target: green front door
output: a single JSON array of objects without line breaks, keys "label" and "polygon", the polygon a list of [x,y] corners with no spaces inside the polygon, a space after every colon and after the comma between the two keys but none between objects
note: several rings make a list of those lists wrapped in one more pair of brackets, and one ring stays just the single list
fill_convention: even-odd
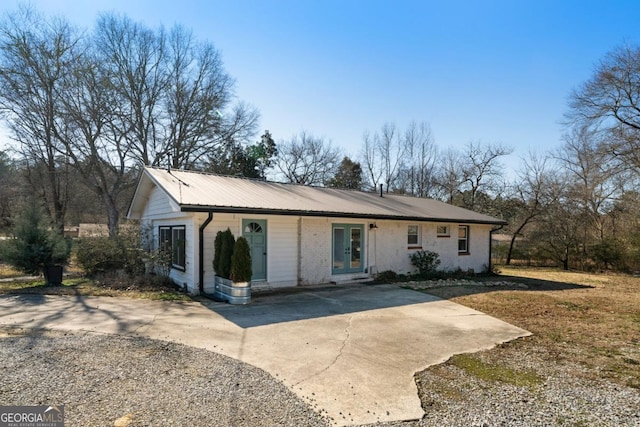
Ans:
[{"label": "green front door", "polygon": [[252,281],[266,280],[267,276],[267,267],[266,258],[267,254],[266,225],[266,220],[260,220],[244,219],[242,222],[242,234],[247,240],[250,248],[252,264]]},{"label": "green front door", "polygon": [[332,274],[361,273],[364,269],[363,257],[364,253],[363,242],[364,230],[364,225],[348,224],[333,224],[332,229]]}]

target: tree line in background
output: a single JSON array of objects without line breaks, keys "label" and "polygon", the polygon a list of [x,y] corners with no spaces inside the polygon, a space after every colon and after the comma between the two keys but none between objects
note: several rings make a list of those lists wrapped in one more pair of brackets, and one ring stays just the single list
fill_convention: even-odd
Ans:
[{"label": "tree line in background", "polygon": [[211,43],[199,41],[184,27],[151,29],[114,13],[100,15],[93,30],[78,30],[62,19],[46,17],[27,7],[6,15],[0,26],[0,111],[13,140],[11,151],[0,152],[0,229],[7,232],[31,196],[41,201],[55,229],[81,222],[108,222],[111,236],[115,236],[143,165],[179,168],[302,184],[433,198],[501,218],[510,223],[500,232],[510,237],[495,250],[504,261],[553,262],[568,268],[612,268],[623,270],[640,269],[640,194],[637,190],[640,159],[640,49],[623,45],[603,59],[591,78],[571,93],[562,145],[552,152],[527,154],[515,175],[505,175],[504,163],[513,150],[506,145],[470,142],[461,150],[438,148],[427,122],[411,122],[404,130],[390,122],[363,134],[360,152],[353,159],[329,140],[304,131],[276,144],[268,130],[257,138],[259,111],[233,96],[234,81],[224,69],[219,53]]}]

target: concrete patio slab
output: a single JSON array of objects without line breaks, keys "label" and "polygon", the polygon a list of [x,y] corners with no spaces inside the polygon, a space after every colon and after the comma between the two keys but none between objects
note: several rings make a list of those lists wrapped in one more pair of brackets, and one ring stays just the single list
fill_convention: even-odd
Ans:
[{"label": "concrete patio slab", "polygon": [[103,297],[5,296],[0,298],[0,325],[16,327],[91,331],[104,333],[136,335],[177,342],[218,352],[264,369],[279,379],[318,410],[332,418],[336,425],[353,425],[396,420],[420,419],[423,414],[413,376],[415,372],[444,361],[454,354],[477,351],[530,334],[524,330],[463,306],[425,294],[388,285],[358,285],[307,290],[300,292],[257,295],[249,306],[235,306],[204,300],[200,303],[166,302]]}]

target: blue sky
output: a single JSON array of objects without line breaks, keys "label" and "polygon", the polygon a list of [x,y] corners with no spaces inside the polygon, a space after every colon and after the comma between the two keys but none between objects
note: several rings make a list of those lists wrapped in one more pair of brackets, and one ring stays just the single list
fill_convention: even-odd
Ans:
[{"label": "blue sky", "polygon": [[[332,141],[357,158],[364,130],[375,131],[388,121],[403,128],[412,120],[429,122],[439,148],[461,148],[469,142],[502,143],[516,150],[506,161],[512,168],[528,150],[549,150],[561,144],[562,118],[570,91],[590,77],[597,62],[609,51],[623,43],[640,43],[640,1],[554,1],[540,0],[482,1],[429,1],[239,0],[227,1],[113,0],[109,1],[35,0],[31,3],[43,12],[61,14],[79,26],[91,27],[100,11],[118,11],[150,26],[181,24],[191,29],[198,38],[211,41],[221,51],[226,69],[236,80],[237,97],[257,107],[261,113],[261,129],[269,129],[277,142],[303,130]],[[2,9],[15,9],[18,1],[4,0]]]}]

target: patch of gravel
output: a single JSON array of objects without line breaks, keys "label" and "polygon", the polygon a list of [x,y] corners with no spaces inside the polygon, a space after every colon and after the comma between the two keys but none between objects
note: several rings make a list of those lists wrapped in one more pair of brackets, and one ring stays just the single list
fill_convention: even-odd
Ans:
[{"label": "patch of gravel", "polygon": [[412,281],[396,283],[400,286],[412,289],[419,290],[447,287],[502,287],[514,289],[529,289],[526,284],[502,280],[490,281],[477,281],[469,279],[440,279],[438,280]]},{"label": "patch of gravel", "polygon": [[487,382],[469,375],[459,368],[452,366],[446,366],[447,375],[446,388],[443,393],[442,378],[435,378],[427,373],[419,375],[426,415],[417,425],[422,426],[517,426],[640,426],[640,395],[637,390],[623,387],[604,381],[590,381],[572,376],[547,378],[542,385],[531,389],[498,382]]},{"label": "patch of gravel", "polygon": [[281,383],[263,370],[216,353],[183,345],[144,338],[82,333],[39,332],[14,335],[0,334],[0,401],[1,405],[65,405],[66,426],[113,426],[116,419],[121,426],[326,426],[328,422]]},{"label": "patch of gravel", "polygon": [[621,387],[604,381],[595,382],[573,377],[561,378],[557,377],[549,378],[540,387],[532,389],[501,383],[490,384],[467,374],[455,367],[448,366],[449,374],[446,394],[450,393],[459,397],[443,400],[441,383],[437,385],[429,381],[429,374],[422,375],[423,404],[427,400],[432,406],[426,406],[426,416],[416,425],[423,426],[551,426],[640,426],[640,398],[637,390]]},{"label": "patch of gravel", "polygon": [[495,380],[481,379],[448,362],[434,366],[416,374],[415,378],[425,415],[421,420],[412,422],[372,424],[377,427],[531,427],[566,426],[623,427],[640,426],[640,392],[636,389],[624,386],[601,379],[589,379],[589,375],[585,368],[568,360],[551,360],[549,353],[534,350],[525,354],[512,343],[502,344],[499,356],[490,350],[471,355],[486,364],[500,365],[516,372],[534,372],[540,380],[539,384],[519,386]]}]

